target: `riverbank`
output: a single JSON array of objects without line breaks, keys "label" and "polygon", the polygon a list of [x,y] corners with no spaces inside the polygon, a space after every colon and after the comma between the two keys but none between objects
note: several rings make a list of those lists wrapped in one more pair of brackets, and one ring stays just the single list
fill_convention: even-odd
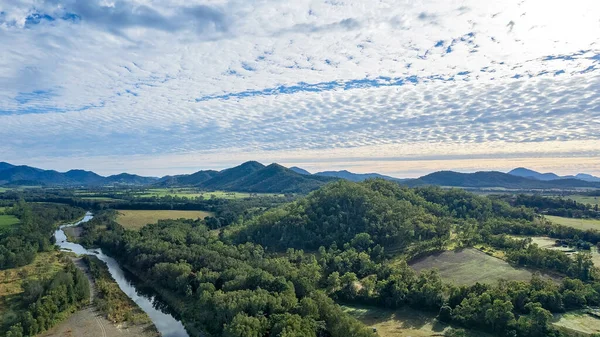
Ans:
[{"label": "riverbank", "polygon": [[[95,257],[106,265],[108,272],[118,287],[118,291],[123,293],[126,297],[135,303],[134,307],[138,307],[143,313],[149,317],[155,329],[149,332],[146,328],[143,333],[138,333],[137,336],[155,336],[154,332],[158,330],[158,334],[164,337],[188,337],[183,324],[171,315],[161,310],[153,294],[146,294],[138,289],[141,284],[122,269],[118,262],[113,258],[104,254],[101,249],[86,249],[82,245],[75,243],[69,241],[63,229],[76,226],[93,219],[92,213],[88,213],[83,221],[71,225],[61,226],[55,233],[55,241],[61,250],[67,250],[79,255],[87,255]],[[110,287],[110,292],[116,291],[117,287]],[[131,302],[119,302],[120,303],[125,303],[129,306]],[[135,315],[128,318],[135,318]],[[118,296],[120,299],[124,296]],[[118,326],[122,328],[122,324]],[[117,310],[117,312],[124,310]]]}]

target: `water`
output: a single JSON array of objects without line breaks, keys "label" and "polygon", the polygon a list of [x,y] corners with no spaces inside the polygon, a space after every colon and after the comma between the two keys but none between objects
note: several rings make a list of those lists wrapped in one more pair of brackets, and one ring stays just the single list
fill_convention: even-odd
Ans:
[{"label": "water", "polygon": [[71,251],[79,255],[93,255],[105,262],[112,276],[116,281],[122,291],[136,303],[150,318],[163,337],[189,337],[182,323],[171,315],[163,312],[155,308],[153,304],[155,300],[153,296],[144,294],[136,289],[136,285],[129,279],[121,268],[116,260],[102,253],[101,249],[88,250],[78,244],[66,241],[68,240],[63,230],[64,227],[76,226],[93,218],[92,214],[88,212],[82,220],[76,223],[61,226],[55,233],[56,244],[63,250]]}]

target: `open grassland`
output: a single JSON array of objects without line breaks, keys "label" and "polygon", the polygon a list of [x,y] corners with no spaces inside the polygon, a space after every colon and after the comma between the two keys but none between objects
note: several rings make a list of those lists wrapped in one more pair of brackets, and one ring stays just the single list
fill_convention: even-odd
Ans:
[{"label": "open grassland", "polygon": [[[405,308],[398,310],[393,310],[364,306],[346,306],[342,306],[344,311],[355,317],[364,324],[370,327],[376,328],[377,332],[380,337],[402,337],[407,336],[418,337],[441,336],[452,327],[440,322],[435,319],[435,314],[431,314],[417,311],[409,308]],[[483,337],[489,335],[479,332],[467,332],[466,337]]]},{"label": "open grassland", "polygon": [[0,323],[6,316],[15,314],[18,310],[19,297],[22,292],[21,284],[26,280],[43,279],[50,279],[55,274],[66,266],[66,258],[63,253],[54,251],[50,252],[44,252],[37,255],[33,263],[23,267],[4,270],[0,271]]},{"label": "open grassland", "polygon": [[564,198],[566,198],[574,200],[579,203],[585,204],[596,205],[600,205],[600,197],[593,196],[579,195],[570,195],[566,197]]},{"label": "open grassland", "polygon": [[588,314],[586,310],[580,310],[578,311],[570,312],[563,314],[555,315],[553,325],[569,335],[570,336],[588,336],[600,333],[600,319]]},{"label": "open grassland", "polygon": [[86,200],[103,201],[108,202],[112,202],[121,200],[122,199],[118,199],[109,197],[83,197],[80,199]]},{"label": "open grassland", "polygon": [[19,223],[19,219],[12,215],[0,215],[0,230],[7,228],[16,224]]},{"label": "open grassland", "polygon": [[411,267],[417,271],[433,269],[438,269],[443,280],[458,285],[472,285],[477,282],[482,283],[495,283],[501,279],[523,281],[529,281],[534,273],[526,268],[515,268],[508,263],[500,259],[474,249],[463,249],[455,251],[446,251],[441,253],[437,253],[415,260],[410,263]]},{"label": "open grassland", "polygon": [[178,219],[182,218],[187,219],[202,219],[208,216],[213,216],[214,213],[202,211],[191,211],[169,210],[118,210],[117,222],[127,229],[138,230],[148,224],[153,224],[158,222],[158,220],[173,219]]},{"label": "open grassland", "polygon": [[556,224],[557,224],[582,230],[586,230],[591,229],[600,230],[600,219],[581,219],[569,218],[554,216],[550,216],[548,215],[544,217]]},{"label": "open grassland", "polygon": [[[534,236],[532,237],[528,237],[532,239],[532,244],[537,244],[541,248],[562,251],[567,255],[571,255],[575,254],[578,250],[573,247],[555,246],[556,239],[548,237],[540,236]],[[582,250],[590,254],[592,258],[592,261],[596,267],[600,267],[600,253],[597,247],[592,246],[590,250]],[[517,239],[522,239],[527,238],[527,236],[511,236]]]},{"label": "open grassland", "polygon": [[256,196],[283,196],[283,194],[263,193],[254,194],[256,193],[237,192],[215,191],[206,191],[190,188],[159,188],[155,189],[149,189],[136,194],[135,195],[139,197],[151,197],[155,196],[157,197],[172,196],[192,198],[202,197],[206,199],[214,198],[225,199],[241,199]]}]

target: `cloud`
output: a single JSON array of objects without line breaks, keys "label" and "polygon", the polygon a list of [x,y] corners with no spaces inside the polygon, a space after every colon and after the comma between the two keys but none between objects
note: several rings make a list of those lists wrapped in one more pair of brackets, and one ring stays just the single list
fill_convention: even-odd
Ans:
[{"label": "cloud", "polygon": [[[481,148],[497,158],[512,155],[495,151],[499,145],[510,150],[514,158],[554,158],[571,154],[600,158],[598,151],[580,145],[598,142],[600,67],[600,28],[592,14],[597,2],[583,2],[572,8],[536,0],[521,5],[515,0],[502,5],[468,1],[427,0],[423,5],[351,0],[342,2],[227,0],[186,1],[172,0],[98,1],[64,0],[3,1],[0,5],[0,45],[7,46],[0,55],[0,158],[15,161],[37,158],[73,163],[74,158],[110,158],[115,162],[128,162],[129,158],[166,158],[186,155],[185,167],[210,155],[217,167],[219,155],[227,154],[228,164],[242,156],[313,162],[325,154],[344,152],[346,156],[334,157],[341,163],[412,159],[416,150],[424,161],[461,160],[470,156],[483,156]],[[470,150],[447,158],[437,150],[447,143],[454,150]],[[536,15],[535,5],[547,8],[547,15]],[[558,23],[570,19],[568,34]],[[505,22],[518,21],[510,33]],[[535,150],[521,152],[522,147]]]}]

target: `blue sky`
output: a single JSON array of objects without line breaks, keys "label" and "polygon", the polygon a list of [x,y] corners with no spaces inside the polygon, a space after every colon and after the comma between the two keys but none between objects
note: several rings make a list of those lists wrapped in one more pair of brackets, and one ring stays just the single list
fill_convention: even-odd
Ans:
[{"label": "blue sky", "polygon": [[600,3],[595,0],[552,1],[532,0],[439,0],[407,1],[328,0],[324,1],[226,0],[189,1],[177,0],[7,0],[0,2],[0,156],[0,160],[62,170],[85,168],[107,174],[125,171],[155,175],[191,172],[206,168],[223,168],[248,160],[303,166],[310,170],[347,169],[359,172],[375,171],[409,178],[440,169],[465,171],[510,169],[519,166],[567,174],[582,172],[600,174],[600,15]]}]

